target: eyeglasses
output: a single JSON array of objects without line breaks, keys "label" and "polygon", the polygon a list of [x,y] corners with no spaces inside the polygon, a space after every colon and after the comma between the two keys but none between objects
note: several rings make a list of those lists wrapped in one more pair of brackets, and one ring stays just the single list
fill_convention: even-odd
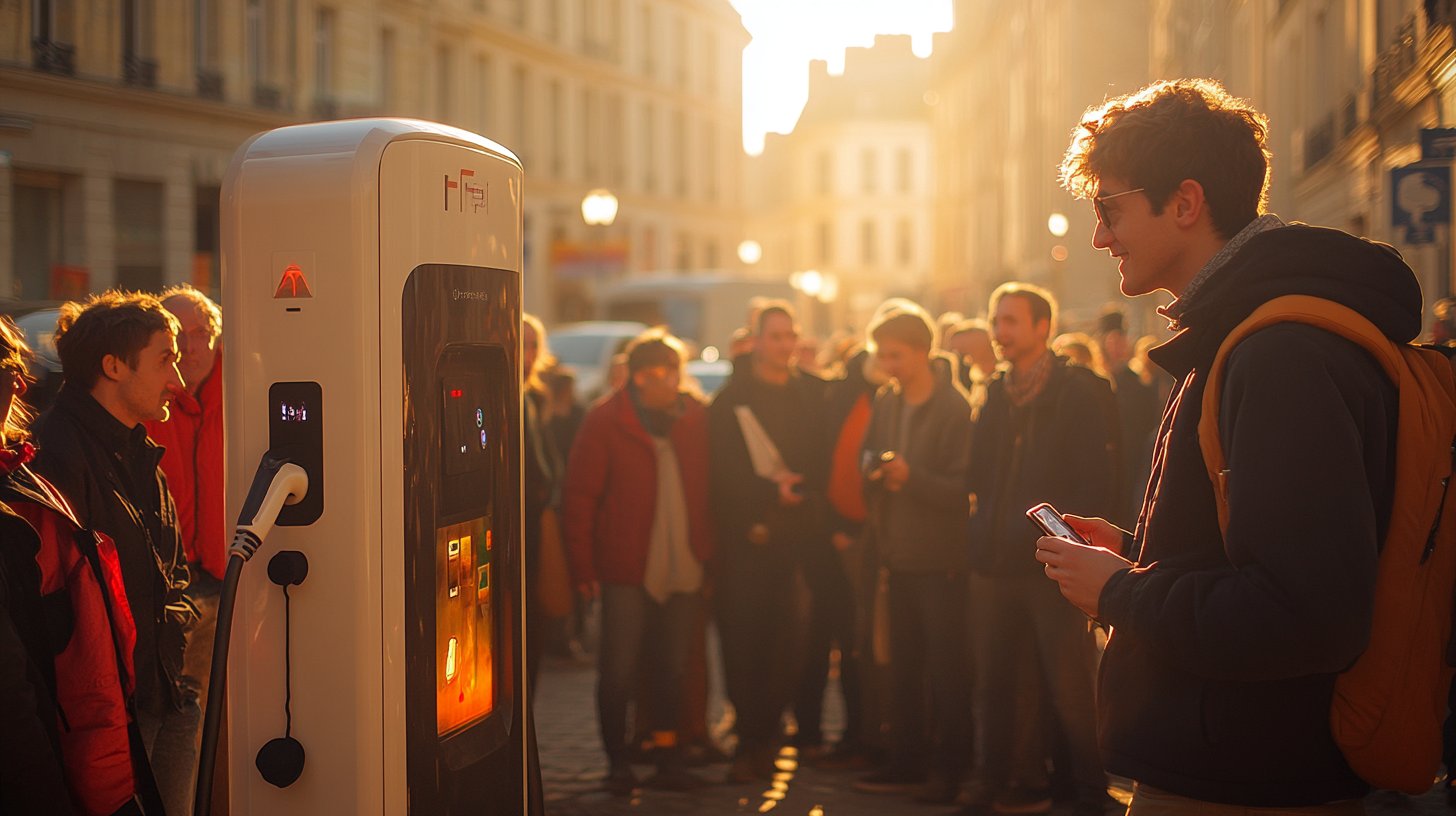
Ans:
[{"label": "eyeglasses", "polygon": [[1144,192],[1146,188],[1136,188],[1104,196],[1093,196],[1092,199],[1094,210],[1099,221],[1107,228],[1111,230],[1111,225],[1108,213],[1105,206],[1105,202],[1136,193]]}]

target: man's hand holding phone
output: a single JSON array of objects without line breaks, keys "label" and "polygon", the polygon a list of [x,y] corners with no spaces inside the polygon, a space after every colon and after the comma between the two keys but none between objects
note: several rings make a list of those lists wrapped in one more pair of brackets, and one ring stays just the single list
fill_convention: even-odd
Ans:
[{"label": "man's hand holding phone", "polygon": [[1115,573],[1136,566],[1119,554],[1122,548],[1122,532],[1112,524],[1102,519],[1060,515],[1046,503],[1030,509],[1026,514],[1049,534],[1037,539],[1035,556],[1044,566],[1045,575],[1058,583],[1060,591],[1069,602],[1094,619],[1098,616],[1101,591]]}]

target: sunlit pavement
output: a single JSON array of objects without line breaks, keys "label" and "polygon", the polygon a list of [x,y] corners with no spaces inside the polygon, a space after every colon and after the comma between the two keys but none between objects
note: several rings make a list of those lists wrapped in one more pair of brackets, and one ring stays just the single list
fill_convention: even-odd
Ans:
[{"label": "sunlit pavement", "polygon": [[[939,816],[956,813],[957,807],[922,805],[903,797],[865,795],[850,790],[857,772],[800,767],[789,751],[778,758],[779,771],[774,778],[750,785],[720,785],[728,767],[724,763],[694,770],[711,785],[687,794],[643,788],[630,798],[611,796],[602,789],[606,763],[600,747],[595,711],[595,669],[591,665],[559,659],[546,659],[535,704],[547,816],[613,816],[617,814],[770,814],[774,816],[869,816],[873,814],[921,814]],[[1373,794],[1366,802],[1369,814],[1412,814],[1420,816],[1455,813],[1438,790],[1417,799],[1386,793]],[[833,711],[826,711],[826,730],[835,727]],[[637,766],[639,777],[650,776],[650,766]],[[1111,792],[1125,801],[1127,792],[1115,789]],[[713,703],[714,712],[722,710],[720,698]]]}]

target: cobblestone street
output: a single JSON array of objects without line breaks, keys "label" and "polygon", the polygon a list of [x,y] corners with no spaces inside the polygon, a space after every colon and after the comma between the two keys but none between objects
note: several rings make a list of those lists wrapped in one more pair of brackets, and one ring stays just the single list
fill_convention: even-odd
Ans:
[{"label": "cobblestone street", "polygon": [[[711,784],[688,794],[643,788],[630,798],[612,797],[601,788],[606,769],[595,718],[595,667],[561,658],[546,658],[535,704],[547,816],[615,816],[619,814],[721,814],[772,813],[776,816],[869,816],[873,814],[906,814],[910,816],[947,816],[956,812],[956,807],[920,805],[904,797],[864,795],[850,789],[857,772],[800,767],[790,752],[779,756],[780,772],[774,780],[750,785],[719,785],[728,766],[719,764],[697,769],[696,773]],[[1371,816],[1406,814],[1413,816],[1431,816],[1456,812],[1446,805],[1442,792],[1434,791],[1417,799],[1386,793],[1373,794],[1366,802]],[[723,707],[721,692],[714,691],[710,722],[720,720]],[[826,729],[838,728],[838,717],[832,706],[826,713]],[[1112,793],[1125,801],[1128,792],[1113,788]],[[638,775],[644,775],[651,769],[641,765]]]}]

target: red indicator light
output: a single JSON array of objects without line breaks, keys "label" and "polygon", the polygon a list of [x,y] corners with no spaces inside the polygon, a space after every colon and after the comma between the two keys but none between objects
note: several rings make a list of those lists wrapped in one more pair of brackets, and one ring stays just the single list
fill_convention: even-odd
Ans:
[{"label": "red indicator light", "polygon": [[304,274],[299,266],[295,264],[289,264],[285,270],[273,295],[274,299],[312,298],[313,294]]},{"label": "red indicator light", "polygon": [[452,389],[450,392],[450,398],[457,399],[463,397],[463,389]]}]

